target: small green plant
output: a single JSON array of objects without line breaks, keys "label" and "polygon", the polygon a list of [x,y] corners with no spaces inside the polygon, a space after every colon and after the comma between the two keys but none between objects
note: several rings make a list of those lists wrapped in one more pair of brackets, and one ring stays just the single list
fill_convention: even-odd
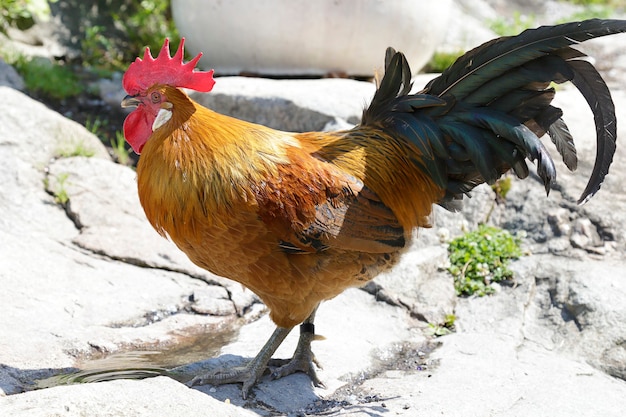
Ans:
[{"label": "small green plant", "polygon": [[511,235],[508,231],[485,225],[480,225],[476,231],[470,232],[452,241],[449,246],[450,265],[448,271],[453,275],[455,288],[458,295],[469,296],[473,295],[482,296],[495,292],[492,283],[510,279],[514,273],[507,267],[510,260],[519,258],[522,254],[520,247],[520,239]]},{"label": "small green plant", "polygon": [[69,143],[59,148],[57,152],[57,156],[62,158],[66,158],[78,156],[88,157],[92,157],[95,155],[95,151],[87,146],[85,144],[83,141],[76,141],[78,142]]},{"label": "small green plant", "polygon": [[425,69],[426,72],[435,72],[437,73],[442,72],[454,63],[464,52],[460,50],[455,52],[449,52],[439,51],[434,53],[430,60]]},{"label": "small green plant", "polygon": [[[144,0],[140,2],[129,2],[135,7],[130,9],[128,15],[114,15],[116,22],[123,22],[131,41],[136,45],[150,46],[152,50],[159,51],[165,37],[168,37],[174,46],[181,40],[172,18],[171,11],[170,0]],[[135,50],[132,54],[136,54]]]},{"label": "small green plant", "polygon": [[82,92],[83,87],[75,73],[69,67],[42,59],[32,59],[16,54],[3,54],[8,63],[14,66],[18,73],[23,77],[26,89],[36,94],[59,100],[69,98],[77,95]]},{"label": "small green plant", "polygon": [[[108,77],[116,71],[124,71],[133,60],[148,46],[154,51],[158,51],[167,36],[174,47],[178,45],[180,38],[172,17],[170,0],[144,0],[140,1],[122,0],[112,0],[92,2],[85,2],[78,0],[67,0],[61,6],[73,12],[81,22],[77,31],[81,51],[80,60],[72,63],[82,65],[87,72],[102,77]],[[72,71],[68,71],[68,67],[55,63],[52,70],[47,64],[41,69],[37,62],[21,62],[20,65],[6,61],[15,67],[25,80],[27,90],[59,99],[70,97],[79,93],[81,87],[71,75]],[[59,0],[0,0],[0,32],[6,32],[8,28],[28,29],[37,21],[45,21],[52,14],[50,5]]]},{"label": "small green plant", "polygon": [[[180,37],[173,21],[171,14],[170,0],[144,0],[139,2],[127,0],[115,0],[109,7],[100,9],[100,23],[85,27],[84,36],[81,42],[81,54],[84,58],[83,65],[93,72],[103,76],[108,76],[115,71],[124,71],[136,57],[147,45],[153,51],[159,51],[166,36],[174,46],[178,44]],[[126,39],[119,39],[111,36],[111,26],[125,35]]]},{"label": "small green plant", "polygon": [[5,33],[8,27],[14,27],[20,30],[26,30],[33,26],[35,22],[35,16],[41,19],[45,19],[49,17],[50,11],[48,4],[58,1],[56,0],[0,0],[0,31]]},{"label": "small green plant", "polygon": [[81,43],[82,56],[88,58],[82,63],[93,72],[105,77],[111,76],[112,72],[117,70],[121,71],[125,70],[128,64],[125,60],[124,54],[110,37],[106,33],[105,27],[96,25],[85,28],[85,36]]},{"label": "small green plant", "polygon": [[119,164],[125,165],[129,165],[130,161],[130,153],[127,146],[123,133],[117,130],[115,138],[110,141],[111,148],[114,156],[116,160]]},{"label": "small green plant", "polygon": [[447,335],[455,331],[454,324],[456,320],[456,315],[450,314],[445,316],[445,322],[442,324],[437,324],[429,323],[428,326],[427,333],[433,336],[438,337]]},{"label": "small green plant", "polygon": [[491,205],[490,209],[485,218],[485,223],[487,223],[490,219],[496,206],[497,205],[505,202],[507,195],[511,188],[512,184],[511,175],[505,175],[497,180],[491,187],[495,194],[495,198]]},{"label": "small green plant", "polygon": [[91,118],[89,116],[85,122],[85,127],[88,131],[97,136],[101,136],[104,131],[105,131],[105,127],[106,121],[99,117]]},{"label": "small green plant", "polygon": [[511,188],[512,181],[510,176],[504,176],[499,179],[491,186],[492,190],[496,193],[496,199],[499,201],[504,201],[507,195]]},{"label": "small green plant", "polygon": [[56,203],[65,206],[69,200],[69,196],[65,187],[66,186],[66,182],[69,177],[69,173],[59,173],[55,178],[57,183],[53,193]]}]

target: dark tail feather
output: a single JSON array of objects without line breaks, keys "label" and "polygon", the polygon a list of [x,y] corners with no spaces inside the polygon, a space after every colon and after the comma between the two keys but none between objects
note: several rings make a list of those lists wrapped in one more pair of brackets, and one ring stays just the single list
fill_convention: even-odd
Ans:
[{"label": "dark tail feather", "polygon": [[609,167],[612,162],[616,147],[617,130],[614,104],[607,86],[598,72],[589,62],[582,60],[569,61],[570,66],[575,72],[572,82],[579,90],[585,98],[593,112],[596,129],[597,143],[596,159],[590,179],[578,202],[579,204],[583,204],[591,198],[599,189],[605,177],[608,173]]},{"label": "dark tail feather", "polygon": [[560,118],[556,121],[548,126],[548,133],[558,152],[561,154],[563,161],[570,171],[576,170],[578,161],[576,149],[574,143],[573,138],[563,120]]},{"label": "dark tail feather", "polygon": [[569,170],[575,170],[578,162],[573,138],[561,117],[563,111],[551,105],[556,90],[549,84],[572,81],[586,99],[594,115],[597,137],[597,155],[591,177],[578,203],[584,203],[597,192],[609,169],[615,151],[616,131],[615,109],[608,88],[594,67],[584,60],[585,55],[569,46],[594,38],[626,31],[626,20],[593,20],[527,30],[517,36],[499,38],[478,47],[464,55],[419,93],[410,95],[411,73],[405,57],[391,48],[386,53],[386,71],[370,105],[363,113],[362,126],[380,132],[380,140],[399,140],[418,149],[407,153],[415,168],[422,171],[444,190],[444,197],[438,204],[457,211],[464,195],[483,182],[492,182],[511,168],[521,179],[529,175],[526,159],[536,161],[537,171],[548,193],[556,177],[555,164],[539,138],[547,132]]},{"label": "dark tail feather", "polygon": [[[587,56],[569,46],[594,38],[626,31],[626,21],[593,19],[585,21],[527,30],[517,36],[499,38],[478,47],[461,57],[439,77],[429,83],[422,92],[444,98],[452,95],[457,102],[480,108],[489,108],[513,117],[520,123],[527,125],[538,136],[548,133],[568,168],[573,171],[577,166],[577,157],[573,139],[561,117],[561,110],[549,105],[555,92],[549,86],[550,81],[560,83],[570,80],[584,96],[594,115],[597,138],[597,154],[593,170],[587,185],[578,202],[583,204],[596,193],[608,172],[615,151],[616,139],[616,123],[614,106],[608,87],[593,65],[583,59]],[[525,145],[519,148],[528,152],[529,159],[539,159],[538,172],[543,179],[547,189],[554,178],[552,161],[543,147],[526,136]],[[484,173],[484,169],[477,163],[477,169]]]},{"label": "dark tail feather", "polygon": [[388,112],[392,102],[398,97],[407,95],[412,86],[411,81],[411,71],[408,63],[405,57],[402,53],[397,53],[394,48],[389,47],[386,51],[385,62],[385,73],[375,94],[370,105],[364,112],[362,118],[362,124],[369,124],[384,117],[383,114]]},{"label": "dark tail feather", "polygon": [[563,114],[562,110],[547,104],[540,113],[533,117],[537,126],[541,129],[535,132],[539,138],[547,132],[565,164],[570,171],[575,171],[578,163],[577,153],[572,135],[571,135],[567,126],[561,118]]},{"label": "dark tail feather", "polygon": [[552,26],[545,26],[535,29],[529,29],[514,37],[502,37],[486,43],[470,51],[461,57],[439,77],[429,83],[424,92],[442,96],[446,94],[452,94],[459,100],[464,99],[467,94],[471,93],[488,81],[492,80],[503,73],[533,60],[550,54],[560,49],[594,38],[626,31],[626,22],[622,20],[606,20],[593,19],[584,21]]},{"label": "dark tail feather", "polygon": [[449,104],[441,98],[431,95],[408,95],[412,87],[411,80],[411,71],[405,56],[391,48],[387,48],[385,62],[386,67],[384,76],[368,108],[364,110],[361,125],[392,132],[398,137],[416,146],[421,151],[421,157],[412,159],[413,164],[419,169],[427,174],[440,186],[444,188],[447,182],[445,163],[447,156],[447,151],[444,137],[437,123],[419,110],[435,107],[442,107]]}]

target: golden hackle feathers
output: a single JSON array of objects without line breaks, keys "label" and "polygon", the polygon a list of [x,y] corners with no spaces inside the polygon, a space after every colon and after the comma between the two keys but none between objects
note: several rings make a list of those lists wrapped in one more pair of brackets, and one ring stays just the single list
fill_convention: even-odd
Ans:
[{"label": "golden hackle feathers", "polygon": [[[165,87],[166,93],[174,108],[172,119],[161,129],[155,131],[151,140],[147,142],[138,166],[139,187],[140,197],[148,211],[161,204],[171,204],[180,209],[153,210],[174,214],[155,221],[157,229],[161,231],[191,224],[196,216],[206,216],[211,212],[210,221],[220,223],[220,215],[228,214],[238,203],[254,200],[249,186],[250,182],[260,182],[266,177],[276,175],[276,163],[286,161],[284,153],[276,144],[277,139],[275,135],[270,138],[270,130],[261,126],[254,130],[249,130],[244,122],[200,108],[181,91],[170,87]],[[242,144],[243,138],[253,138],[250,143]],[[148,188],[152,189],[150,195],[141,192]],[[141,175],[145,170],[150,171],[149,175]],[[285,141],[289,143],[289,137],[285,134]],[[184,204],[180,203],[182,199],[186,200]],[[150,187],[145,186],[149,181]]]}]

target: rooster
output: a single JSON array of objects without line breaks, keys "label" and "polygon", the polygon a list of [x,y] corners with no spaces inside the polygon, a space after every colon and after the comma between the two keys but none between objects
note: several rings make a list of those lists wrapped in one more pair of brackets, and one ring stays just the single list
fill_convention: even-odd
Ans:
[{"label": "rooster", "polygon": [[241,383],[244,399],[265,371],[275,350],[294,327],[300,323],[300,338],[293,358],[272,372],[273,379],[297,372],[306,372],[316,386],[321,384],[315,370],[311,342],[315,337],[314,318],[318,305],[350,287],[363,285],[397,261],[415,229],[428,226],[433,204],[458,212],[464,196],[481,183],[493,183],[510,169],[521,179],[529,175],[527,160],[535,162],[538,176],[548,193],[556,177],[554,162],[540,138],[547,132],[570,171],[577,167],[577,153],[560,109],[550,105],[556,91],[551,84],[570,81],[579,89],[593,111],[597,136],[597,152],[594,169],[578,203],[584,203],[598,191],[614,157],[616,137],[615,109],[607,85],[584,54],[569,46],[597,37],[626,31],[626,21],[597,19],[527,30],[517,36],[497,38],[468,52],[418,93],[411,93],[411,71],[403,54],[389,47],[385,59],[385,71],[370,105],[364,110],[361,123],[349,131],[288,133],[218,114],[194,102],[182,88],[208,93],[214,85],[213,71],[195,70],[200,54],[185,64],[183,57],[184,38],[172,58],[167,38],[156,59],[147,47],[143,59],[137,58],[122,77],[126,93],[122,107],[137,107],[124,121],[124,136],[136,153],[141,154],[137,167],[138,194],[148,220],[161,235],[168,237],[196,264],[212,273],[238,281],[261,297],[277,327],[258,355],[244,366],[197,376],[189,384]]}]

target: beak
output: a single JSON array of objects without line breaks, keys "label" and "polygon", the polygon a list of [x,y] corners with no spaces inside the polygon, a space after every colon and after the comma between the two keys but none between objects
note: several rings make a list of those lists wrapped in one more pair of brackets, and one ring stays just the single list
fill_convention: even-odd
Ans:
[{"label": "beak", "polygon": [[128,95],[122,100],[121,105],[122,108],[137,107],[142,102],[135,96]]}]

